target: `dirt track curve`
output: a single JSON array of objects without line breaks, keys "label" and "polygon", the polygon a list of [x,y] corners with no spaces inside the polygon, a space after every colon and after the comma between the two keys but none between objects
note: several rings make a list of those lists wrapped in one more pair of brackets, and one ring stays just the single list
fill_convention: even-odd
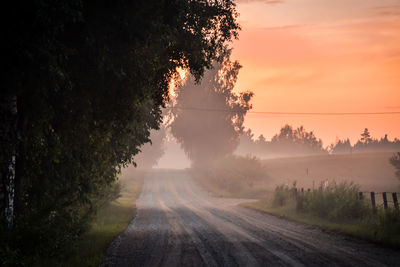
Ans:
[{"label": "dirt track curve", "polygon": [[400,253],[393,250],[381,248],[365,242],[350,240],[342,236],[330,235],[318,229],[242,208],[236,205],[245,200],[215,198],[200,189],[184,171],[160,171],[151,173],[147,177],[140,197],[137,203],[137,215],[126,230],[111,243],[102,266],[266,266],[400,266]]}]

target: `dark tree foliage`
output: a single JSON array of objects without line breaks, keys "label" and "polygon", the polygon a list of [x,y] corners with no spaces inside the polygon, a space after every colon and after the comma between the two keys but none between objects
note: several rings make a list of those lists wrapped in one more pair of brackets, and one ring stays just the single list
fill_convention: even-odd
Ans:
[{"label": "dark tree foliage", "polygon": [[177,88],[176,93],[177,93],[176,102],[172,112],[174,119],[171,124],[171,132],[188,156],[194,166],[204,165],[233,152],[239,143],[239,135],[243,128],[244,117],[247,111],[251,108],[250,102],[253,92],[246,92],[238,94],[233,92],[240,66],[237,61],[233,62],[230,61],[230,52],[227,52],[222,63],[215,63],[214,68],[205,73],[201,83],[197,84],[194,78],[190,76],[183,85]]},{"label": "dark tree foliage", "polygon": [[[89,1],[77,0],[40,0],[24,1],[10,1],[3,11],[13,18],[12,25],[4,30],[2,38],[7,56],[3,58],[4,76],[0,98],[1,189],[5,196],[1,205],[1,246],[7,255],[54,255],[68,247],[68,242],[79,236],[97,201],[108,192],[115,179],[119,168],[132,162],[132,156],[138,153],[139,146],[149,141],[150,129],[157,129],[161,121],[161,108],[168,95],[168,85],[172,77],[177,76],[176,67],[188,68],[198,81],[206,68],[210,68],[214,59],[220,60],[226,49],[227,42],[236,37],[239,27],[236,21],[237,15],[233,1],[181,0]],[[6,226],[4,208],[9,205],[7,196],[13,186],[15,187],[14,208],[14,225],[10,231]],[[13,169],[16,173],[13,181]]]}]

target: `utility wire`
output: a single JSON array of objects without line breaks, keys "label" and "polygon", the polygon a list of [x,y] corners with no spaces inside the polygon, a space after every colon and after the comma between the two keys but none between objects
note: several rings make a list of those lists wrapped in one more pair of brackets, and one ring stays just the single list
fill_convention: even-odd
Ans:
[{"label": "utility wire", "polygon": [[[400,115],[400,111],[382,112],[290,112],[270,111],[247,111],[248,114],[254,114],[277,115],[309,115],[336,116],[343,116],[362,115],[360,116],[369,115]],[[223,109],[204,108],[190,107],[184,107],[175,106],[171,107],[167,107],[166,109],[173,110],[173,109],[188,110],[200,111],[211,112],[235,112],[235,111]]]}]

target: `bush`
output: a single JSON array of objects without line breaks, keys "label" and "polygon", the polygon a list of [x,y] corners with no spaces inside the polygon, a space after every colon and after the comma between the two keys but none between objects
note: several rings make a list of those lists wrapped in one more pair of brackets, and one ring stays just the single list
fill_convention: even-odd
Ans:
[{"label": "bush", "polygon": [[304,203],[304,210],[308,212],[323,218],[327,218],[333,220],[341,220],[360,219],[367,215],[370,211],[367,205],[364,201],[358,199],[357,195],[359,191],[359,186],[351,182],[342,182],[338,184],[336,182],[332,182],[327,187],[323,188],[321,183],[320,190],[313,191],[305,196]]},{"label": "bush", "polygon": [[281,185],[277,186],[274,192],[274,194],[272,202],[273,207],[279,207],[284,206],[290,203],[295,201],[296,182],[294,182],[291,188],[287,185]]},{"label": "bush", "polygon": [[292,204],[295,205],[297,210],[316,215],[319,217],[337,221],[341,220],[362,219],[371,212],[367,204],[367,203],[358,199],[359,186],[353,183],[343,182],[338,184],[334,181],[324,188],[322,184],[320,185],[320,189],[302,194],[296,190],[296,182],[294,182],[292,186],[284,185],[277,186],[275,190],[272,202],[272,207],[278,207]]}]

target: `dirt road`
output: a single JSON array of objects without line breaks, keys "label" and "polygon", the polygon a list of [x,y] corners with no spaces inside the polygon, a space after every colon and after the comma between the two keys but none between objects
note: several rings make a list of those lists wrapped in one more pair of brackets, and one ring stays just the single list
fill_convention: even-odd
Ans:
[{"label": "dirt road", "polygon": [[237,204],[245,200],[214,198],[196,186],[185,172],[171,171],[151,172],[145,181],[142,194],[137,202],[137,215],[123,234],[116,238],[109,248],[102,266],[400,266],[400,253],[389,249],[383,249],[367,243],[349,240],[341,236],[327,234],[317,229],[238,207]]}]

